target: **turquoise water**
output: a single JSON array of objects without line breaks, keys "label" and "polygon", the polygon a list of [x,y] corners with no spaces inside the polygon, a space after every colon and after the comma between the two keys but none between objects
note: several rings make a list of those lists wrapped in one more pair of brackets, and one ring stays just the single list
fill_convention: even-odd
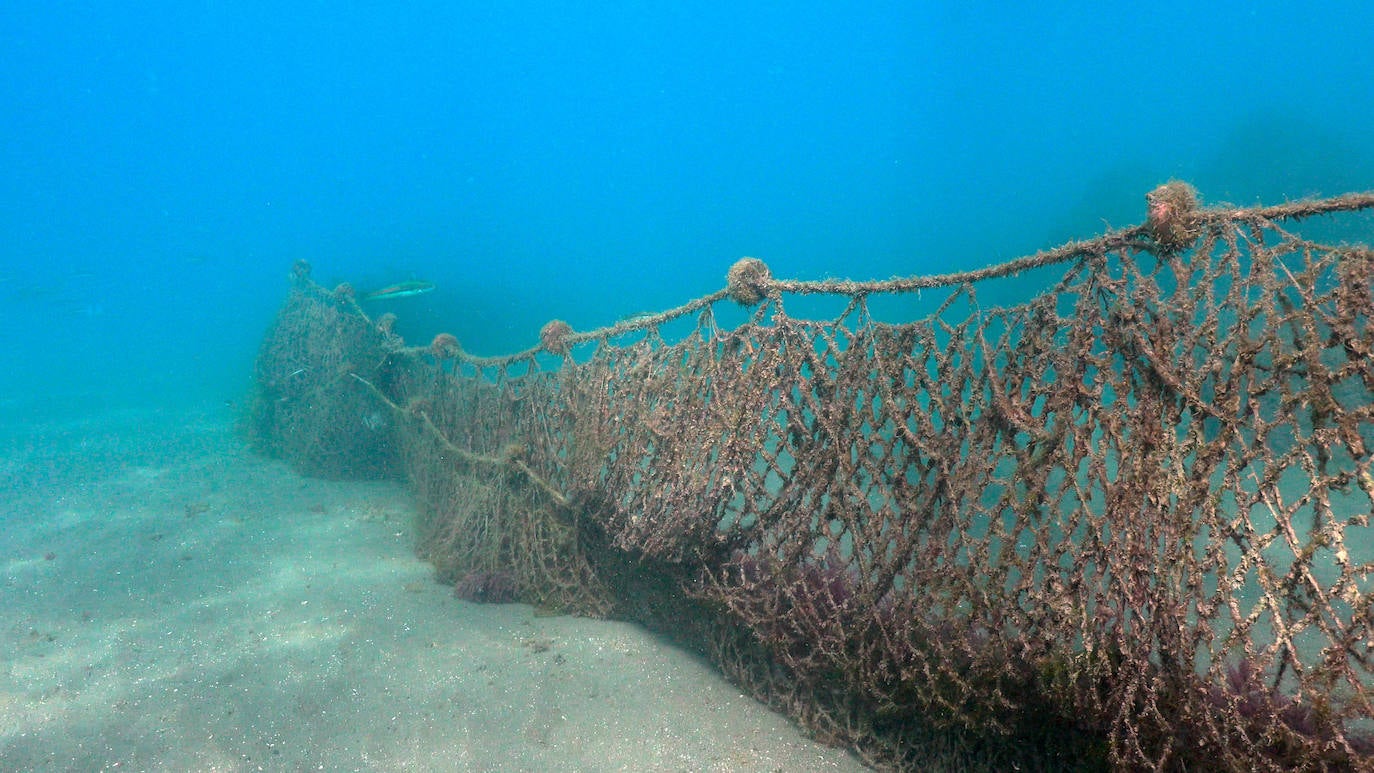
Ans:
[{"label": "turquoise water", "polygon": [[[320,283],[350,282],[362,291],[413,278],[434,282],[435,292],[368,307],[399,314],[398,332],[414,343],[449,330],[473,353],[498,354],[533,346],[542,323],[556,316],[583,330],[716,291],[739,256],[760,256],[778,277],[862,279],[972,269],[1144,219],[1144,192],[1173,177],[1194,182],[1206,202],[1250,203],[1374,188],[1374,57],[1365,2],[1201,4],[1171,0],[1046,11],[1019,4],[877,2],[856,10],[839,3],[691,4],[149,2],[125,5],[15,1],[0,8],[0,346],[0,482],[8,496],[4,545],[28,550],[10,566],[26,578],[47,568],[34,523],[62,517],[60,503],[97,481],[170,468],[205,450],[157,440],[194,415],[222,441],[247,392],[256,346],[285,294],[293,261],[309,260]],[[190,518],[201,503],[170,498]],[[123,422],[121,410],[157,419]]]},{"label": "turquoise water", "polygon": [[856,12],[831,3],[658,5],[430,2],[409,4],[139,3],[132,8],[18,1],[0,12],[0,338],[11,364],[0,373],[5,397],[72,395],[77,405],[236,401],[244,391],[255,345],[285,289],[291,261],[308,258],[323,282],[349,280],[362,289],[418,276],[438,283],[436,293],[391,304],[413,341],[450,329],[475,353],[498,353],[528,346],[550,316],[583,329],[713,291],[741,255],[762,256],[779,276],[875,278],[978,266],[1143,219],[1143,192],[1172,176],[1193,180],[1206,200],[1244,203],[1369,188],[1374,180],[1374,63],[1361,2],[1322,3],[1302,11],[1277,1],[1210,7],[1180,2],[1101,4],[1086,12],[958,4],[876,3]]}]

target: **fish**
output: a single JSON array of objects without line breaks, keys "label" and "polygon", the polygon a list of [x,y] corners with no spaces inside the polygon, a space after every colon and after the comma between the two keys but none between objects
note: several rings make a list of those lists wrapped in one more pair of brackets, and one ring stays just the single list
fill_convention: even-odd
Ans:
[{"label": "fish", "polygon": [[415,296],[431,292],[436,288],[432,282],[421,280],[411,280],[391,285],[360,295],[362,301],[390,300]]}]

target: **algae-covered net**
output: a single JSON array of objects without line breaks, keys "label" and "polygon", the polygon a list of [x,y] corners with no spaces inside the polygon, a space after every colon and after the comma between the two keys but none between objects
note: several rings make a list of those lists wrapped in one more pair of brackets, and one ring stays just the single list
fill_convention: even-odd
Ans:
[{"label": "algae-covered net", "polygon": [[[851,746],[877,767],[914,768],[938,762],[1193,770],[1374,767],[1374,587],[1374,461],[1374,249],[1302,236],[1299,230],[1371,234],[1370,193],[1260,208],[1200,208],[1190,187],[1173,182],[1149,194],[1146,223],[979,271],[865,283],[779,281],[756,259],[737,262],[724,289],[668,312],[585,333],[550,321],[531,350],[500,358],[471,357],[450,334],[413,348],[393,332],[394,317],[367,318],[348,287],[321,289],[298,263],[292,290],[261,350],[250,424],[259,445],[317,475],[404,474],[423,506],[418,550],[469,598],[517,598],[547,609],[641,620],[708,654],[728,675],[826,740]],[[874,319],[874,298],[922,290],[934,311],[897,324]],[[1041,291],[1014,306],[986,304],[986,283],[1034,269]],[[820,293],[842,298],[844,311],[824,321],[788,315],[798,296]],[[718,324],[724,303],[751,309],[744,324]],[[676,338],[662,331],[673,320],[693,323]]]}]

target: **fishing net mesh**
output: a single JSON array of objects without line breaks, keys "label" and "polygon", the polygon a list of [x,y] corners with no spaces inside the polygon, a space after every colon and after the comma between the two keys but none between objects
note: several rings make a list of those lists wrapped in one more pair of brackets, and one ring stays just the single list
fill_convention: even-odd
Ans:
[{"label": "fishing net mesh", "polygon": [[[746,258],[731,269],[726,288],[666,313],[587,333],[551,321],[534,349],[499,359],[468,356],[450,335],[413,348],[360,309],[347,288],[321,289],[303,265],[259,356],[251,428],[260,445],[317,475],[405,474],[423,506],[418,548],[445,580],[473,590],[508,584],[514,597],[554,611],[638,619],[706,652],[729,676],[827,741],[849,745],[879,768],[1017,761],[1022,768],[1263,769],[1374,767],[1371,671],[1374,478],[1374,250],[1357,244],[1321,243],[1297,234],[1296,223],[1369,231],[1372,194],[1262,208],[1198,208],[1188,187],[1174,182],[1151,193],[1146,223],[981,271],[867,283],[778,281],[761,261]],[[876,294],[939,293],[933,313],[897,325],[878,321],[869,310]],[[1030,300],[1006,307],[979,303],[986,282],[1032,270],[1053,276]],[[792,318],[786,303],[815,292],[848,299],[834,320]],[[749,305],[751,319],[730,329],[716,323],[720,303]],[[661,326],[686,316],[692,332],[669,340]]]}]

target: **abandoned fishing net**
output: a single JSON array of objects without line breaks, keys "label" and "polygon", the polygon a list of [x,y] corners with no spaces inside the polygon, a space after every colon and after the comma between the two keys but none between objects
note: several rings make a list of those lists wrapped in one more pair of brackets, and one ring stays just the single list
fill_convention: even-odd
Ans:
[{"label": "abandoned fishing net", "polygon": [[[710,656],[731,678],[826,741],[850,746],[877,768],[980,767],[1162,769],[1374,769],[1374,685],[1371,680],[1374,471],[1374,250],[1357,242],[1374,232],[1374,194],[1256,208],[1201,208],[1191,187],[1173,182],[1149,194],[1145,224],[978,271],[866,283],[776,280],[761,260],[743,259],[728,271],[726,288],[668,312],[582,333],[555,319],[531,349],[505,357],[473,357],[448,333],[415,347],[396,336],[393,316],[369,319],[348,287],[318,287],[303,262],[259,356],[249,428],[258,446],[317,476],[404,476],[422,505],[418,549],[443,579],[474,600],[521,600],[549,610],[639,620]],[[923,292],[931,311],[901,322],[878,321],[874,299]],[[1039,293],[1010,305],[988,303],[988,286],[1011,275],[1035,276]],[[844,310],[829,320],[789,316],[804,295],[842,298]],[[748,307],[748,321],[729,328],[716,321],[724,304]],[[691,332],[669,339],[662,327],[686,319]]]}]

